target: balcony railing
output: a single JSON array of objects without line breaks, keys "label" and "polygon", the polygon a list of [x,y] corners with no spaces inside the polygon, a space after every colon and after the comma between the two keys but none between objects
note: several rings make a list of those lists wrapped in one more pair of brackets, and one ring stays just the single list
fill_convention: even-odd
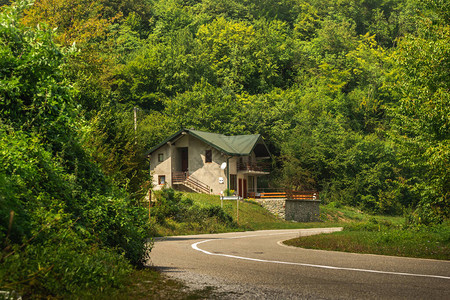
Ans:
[{"label": "balcony railing", "polygon": [[237,166],[239,171],[256,172],[260,172],[269,173],[271,168],[271,166],[270,162],[257,162],[259,163],[251,162],[253,163],[245,162],[239,162]]},{"label": "balcony railing", "polygon": [[319,200],[319,193],[316,191],[302,191],[282,190],[278,190],[274,189],[274,190],[267,191],[253,192],[249,192],[249,197],[256,198],[264,198],[268,199],[273,198],[283,198],[295,200]]}]

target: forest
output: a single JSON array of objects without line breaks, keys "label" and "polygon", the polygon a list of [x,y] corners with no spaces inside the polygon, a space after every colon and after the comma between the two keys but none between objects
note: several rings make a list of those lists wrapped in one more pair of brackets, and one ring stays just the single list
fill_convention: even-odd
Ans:
[{"label": "forest", "polygon": [[[260,133],[273,154],[273,170],[269,183],[278,187],[320,191],[323,203],[335,202],[355,207],[370,213],[408,216],[410,222],[422,226],[438,224],[448,219],[450,212],[450,2],[442,0],[62,0],[0,0],[0,265],[0,286],[5,289],[26,285],[33,291],[40,290],[45,294],[63,295],[117,283],[132,267],[142,265],[150,230],[142,200],[150,187],[146,151],[180,128],[191,128],[230,135]],[[137,109],[137,125],[135,131],[133,111]]]}]

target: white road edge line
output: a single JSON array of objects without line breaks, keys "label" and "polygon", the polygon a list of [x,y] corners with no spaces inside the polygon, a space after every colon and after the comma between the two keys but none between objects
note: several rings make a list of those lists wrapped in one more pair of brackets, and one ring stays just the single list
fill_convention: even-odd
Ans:
[{"label": "white road edge line", "polygon": [[[205,254],[215,256],[220,256],[237,259],[259,262],[268,263],[272,263],[288,265],[293,265],[309,267],[327,269],[340,270],[362,272],[384,274],[395,275],[410,276],[421,277],[434,278],[445,279],[449,280],[450,277],[437,275],[418,274],[410,273],[395,272],[374,270],[353,268],[337,267],[331,266],[310,264],[269,260],[260,259],[244,257],[226,254],[218,253],[213,253],[202,249],[197,246],[207,242],[213,241],[217,241],[217,239],[208,239],[210,240],[205,240],[192,244],[191,246],[194,250],[199,251]],[[230,239],[245,238],[249,237],[262,236],[260,235],[246,235],[248,236],[243,236],[228,238]],[[276,235],[287,234],[289,233],[278,233],[274,234],[269,235]]]}]

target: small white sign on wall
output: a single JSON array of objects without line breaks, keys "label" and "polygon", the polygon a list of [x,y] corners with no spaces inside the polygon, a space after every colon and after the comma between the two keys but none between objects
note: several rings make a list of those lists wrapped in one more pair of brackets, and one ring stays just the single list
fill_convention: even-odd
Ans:
[{"label": "small white sign on wall", "polygon": [[219,177],[219,183],[222,184],[224,183],[224,178],[223,177]]}]

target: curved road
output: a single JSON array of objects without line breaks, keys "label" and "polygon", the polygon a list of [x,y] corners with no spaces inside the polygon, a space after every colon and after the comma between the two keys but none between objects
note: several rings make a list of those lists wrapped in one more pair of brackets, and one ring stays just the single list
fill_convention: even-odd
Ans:
[{"label": "curved road", "polygon": [[450,261],[443,261],[348,253],[306,249],[283,246],[280,241],[302,236],[340,230],[340,228],[324,228],[317,229],[276,230],[172,237],[157,240],[151,252],[151,264],[170,276],[180,279],[193,288],[215,287],[214,298],[231,299],[410,299],[450,299]]}]

